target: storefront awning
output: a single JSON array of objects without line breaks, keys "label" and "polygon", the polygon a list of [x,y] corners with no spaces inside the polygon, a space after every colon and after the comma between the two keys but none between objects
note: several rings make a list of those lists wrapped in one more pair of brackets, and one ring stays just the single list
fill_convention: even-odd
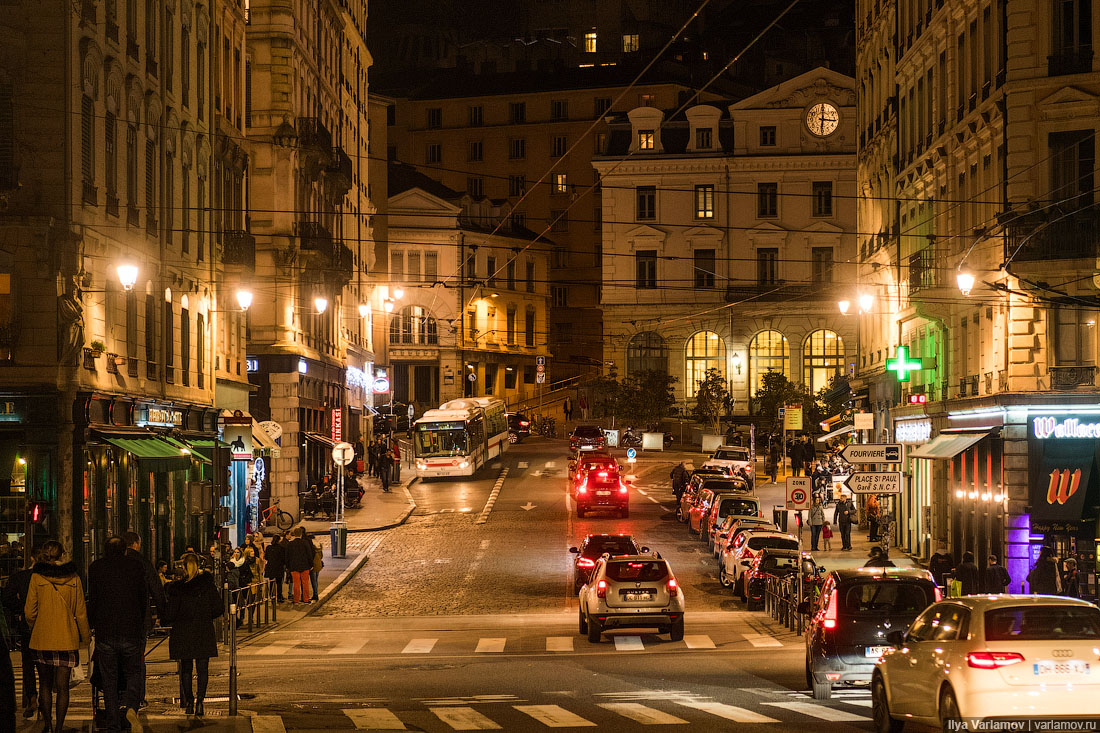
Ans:
[{"label": "storefront awning", "polygon": [[254,419],[252,425],[252,430],[254,445],[254,449],[267,450],[279,450],[280,447]]},{"label": "storefront awning", "polygon": [[157,467],[166,470],[183,470],[190,467],[191,454],[182,452],[188,448],[182,444],[156,435],[126,434],[101,434],[100,437],[106,442],[135,456],[140,462],[153,464]]},{"label": "storefront awning", "polygon": [[856,431],[853,425],[847,425],[825,434],[817,438],[817,442],[824,443],[836,437]]},{"label": "storefront awning", "polygon": [[1091,440],[1044,440],[1040,475],[1036,483],[1032,485],[1030,495],[1031,507],[1031,528],[1040,531],[1053,531],[1053,525],[1075,524],[1082,521],[1086,498],[1095,489],[1091,484],[1097,444]]},{"label": "storefront awning", "polygon": [[319,443],[330,448],[335,446],[335,441],[328,437],[317,433],[307,433],[305,435],[306,439]]},{"label": "storefront awning", "polygon": [[944,433],[938,436],[931,441],[909,452],[909,458],[940,459],[949,460],[989,435],[988,431],[960,433]]}]

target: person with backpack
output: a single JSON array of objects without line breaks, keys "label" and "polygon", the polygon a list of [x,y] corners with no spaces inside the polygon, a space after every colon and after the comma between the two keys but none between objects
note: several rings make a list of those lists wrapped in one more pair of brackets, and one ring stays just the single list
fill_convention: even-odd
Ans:
[{"label": "person with backpack", "polygon": [[[181,694],[181,705],[187,715],[204,716],[204,700],[207,690],[209,675],[209,660],[218,656],[216,632],[213,621],[224,613],[222,598],[211,574],[201,569],[198,558],[191,552],[182,557],[183,577],[171,583],[166,590],[166,614],[172,626],[169,638],[169,657],[177,661]],[[192,689],[192,669],[196,675],[197,691]]]},{"label": "person with backpack", "polygon": [[682,460],[674,467],[670,473],[670,477],[672,484],[672,490],[677,500],[680,500],[688,482],[689,475],[683,460]]}]

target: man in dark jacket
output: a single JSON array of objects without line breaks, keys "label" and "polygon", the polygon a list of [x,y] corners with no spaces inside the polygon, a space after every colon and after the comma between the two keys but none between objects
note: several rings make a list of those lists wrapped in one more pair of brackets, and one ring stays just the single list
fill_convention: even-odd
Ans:
[{"label": "man in dark jacket", "polygon": [[309,573],[313,566],[314,555],[312,545],[305,537],[304,529],[299,526],[293,530],[294,537],[289,544],[286,551],[286,565],[293,577],[293,590],[290,603],[295,604],[301,602],[310,603],[311,594]]},{"label": "man in dark jacket", "polygon": [[999,558],[995,555],[989,555],[988,559],[988,563],[983,572],[982,577],[982,593],[1001,594],[1005,593],[1008,586],[1011,580],[1009,573],[999,562]]},{"label": "man in dark jacket", "polygon": [[841,549],[849,551],[852,549],[851,540],[851,531],[853,523],[857,521],[856,508],[854,503],[850,497],[843,497],[837,502],[834,514],[834,522],[838,527],[840,531],[842,541],[842,545]]},{"label": "man in dark jacket", "polygon": [[2,598],[4,607],[14,621],[13,631],[20,643],[22,674],[22,696],[23,718],[35,718],[38,705],[34,652],[29,648],[31,631],[24,617],[24,611],[32,569],[37,560],[38,552],[34,547],[27,567],[13,574],[4,588]]},{"label": "man in dark jacket", "polygon": [[[131,724],[136,720],[136,712],[141,704],[144,687],[144,659],[146,632],[145,622],[149,596],[146,574],[137,555],[129,553],[122,537],[113,537],[108,540],[103,557],[90,564],[88,572],[89,595],[87,605],[89,624],[95,632],[95,654],[97,671],[100,676],[108,722],[108,731],[118,731],[120,724],[120,711],[124,711]],[[120,693],[118,681],[121,673],[125,687]]]},{"label": "man in dark jacket", "polygon": [[684,461],[680,461],[676,467],[674,467],[670,473],[670,477],[672,485],[672,490],[677,500],[681,498],[688,481],[688,474]]},{"label": "man in dark jacket", "polygon": [[951,556],[948,552],[946,544],[940,543],[936,551],[929,559],[928,568],[938,586],[943,587],[946,582],[945,576],[954,570],[954,562]]},{"label": "man in dark jacket", "polygon": [[954,578],[960,582],[962,596],[973,595],[980,593],[980,574],[975,562],[974,554],[968,551],[963,554],[962,561],[955,569]]},{"label": "man in dark jacket", "polygon": [[869,552],[869,560],[865,563],[863,567],[897,567],[888,557],[881,547],[877,546],[872,546]]},{"label": "man in dark jacket", "polygon": [[[148,636],[153,627],[152,609],[155,608],[158,617],[163,617],[166,612],[166,601],[164,591],[152,562],[141,553],[141,537],[135,532],[129,531],[123,534],[122,538],[126,547],[126,555],[138,560],[144,569],[146,594],[145,609],[144,637]],[[146,673],[144,653],[141,658],[140,696],[139,700],[143,706],[145,702],[145,679]],[[144,650],[145,637],[142,641],[142,650]]]},{"label": "man in dark jacket", "polygon": [[286,548],[280,537],[276,534],[264,554],[265,563],[264,574],[266,578],[274,580],[277,591],[277,599],[280,604],[285,601],[283,590],[282,580],[286,572]]},{"label": "man in dark jacket", "polygon": [[791,442],[789,453],[789,457],[793,476],[801,476],[804,456],[804,445],[800,439],[796,439]]}]

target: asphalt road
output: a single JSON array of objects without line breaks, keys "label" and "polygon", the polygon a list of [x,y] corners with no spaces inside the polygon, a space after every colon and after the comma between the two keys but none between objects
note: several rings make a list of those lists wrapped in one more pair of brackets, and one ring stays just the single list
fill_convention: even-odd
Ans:
[{"label": "asphalt road", "polygon": [[[384,532],[367,565],[314,615],[246,642],[240,650],[241,709],[250,713],[252,730],[264,733],[336,729],[433,731],[476,730],[534,731],[549,728],[600,728],[612,731],[637,731],[659,725],[678,725],[680,730],[871,730],[870,701],[865,691],[840,692],[831,702],[817,703],[805,693],[803,641],[762,613],[748,613],[717,583],[715,562],[701,542],[673,518],[668,459],[644,459],[638,464],[629,520],[600,515],[577,520],[567,493],[565,443],[535,438],[517,447],[471,480],[418,482],[411,487],[419,508],[406,525]],[[589,532],[628,532],[669,559],[687,600],[686,637],[681,643],[636,630],[615,631],[594,645],[577,633],[577,601],[571,592],[569,548]],[[149,682],[149,699],[166,703],[175,693],[175,678],[166,667]],[[508,471],[492,511],[482,524],[476,523],[499,476]],[[217,660],[211,695],[226,694],[226,659]],[[226,703],[209,703],[214,724]]]}]

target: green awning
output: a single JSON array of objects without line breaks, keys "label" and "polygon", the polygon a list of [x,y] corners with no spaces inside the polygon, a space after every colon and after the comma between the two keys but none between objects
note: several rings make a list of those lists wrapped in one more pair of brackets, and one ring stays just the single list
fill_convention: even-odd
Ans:
[{"label": "green awning", "polygon": [[207,463],[212,463],[213,459],[213,451],[216,446],[228,447],[228,443],[220,440],[212,439],[187,439],[186,442],[191,449],[195,457]]},{"label": "green awning", "polygon": [[195,450],[191,441],[186,441],[167,436],[162,436],[161,439],[177,447],[177,449],[182,455],[186,455],[196,461],[208,464],[212,462],[210,458]]},{"label": "green awning", "polygon": [[150,464],[146,467],[164,470],[184,470],[190,468],[191,455],[181,453],[181,448],[187,447],[182,445],[154,435],[133,435],[105,434],[101,437],[107,442],[133,455],[141,462]]}]

